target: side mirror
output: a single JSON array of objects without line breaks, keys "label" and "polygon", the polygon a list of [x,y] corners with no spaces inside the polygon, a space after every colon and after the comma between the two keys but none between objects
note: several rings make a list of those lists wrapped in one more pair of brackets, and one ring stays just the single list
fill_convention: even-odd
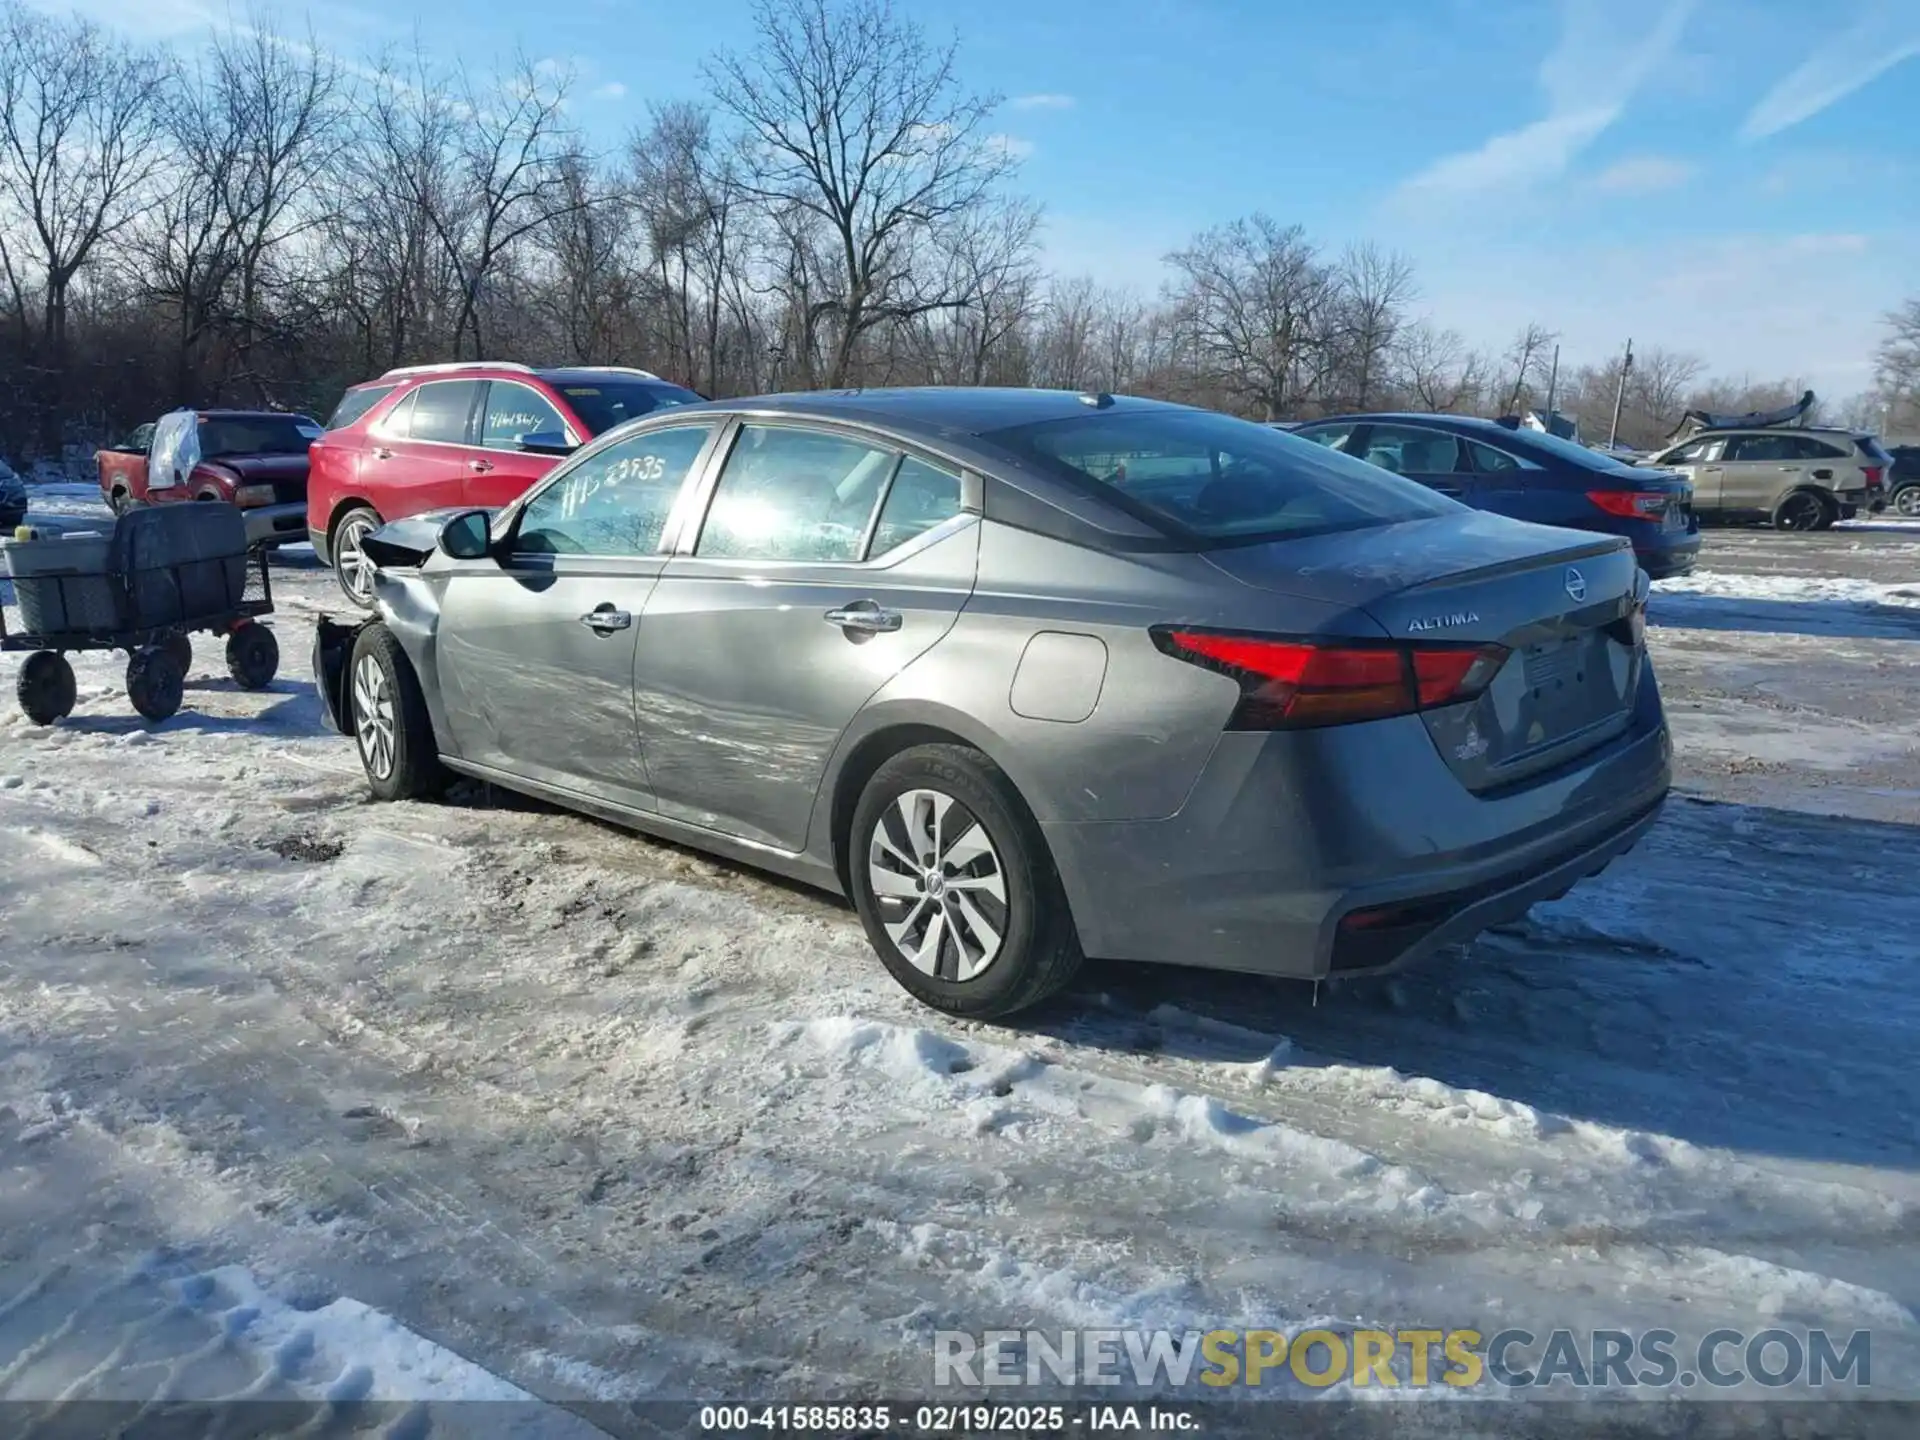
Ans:
[{"label": "side mirror", "polygon": [[489,513],[483,510],[474,510],[453,517],[443,525],[438,538],[439,549],[452,558],[462,560],[482,559],[489,554],[491,547],[491,535]]},{"label": "side mirror", "polygon": [[526,434],[518,437],[517,446],[521,452],[561,456],[569,454],[576,448],[561,431],[547,431]]}]

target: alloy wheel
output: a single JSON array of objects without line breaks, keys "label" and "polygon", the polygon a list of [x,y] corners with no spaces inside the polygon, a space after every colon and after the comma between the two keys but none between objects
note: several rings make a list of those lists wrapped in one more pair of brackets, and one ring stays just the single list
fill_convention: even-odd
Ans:
[{"label": "alloy wheel", "polygon": [[869,840],[868,877],[886,933],[902,956],[917,969],[938,979],[963,982],[983,974],[1000,955],[1008,923],[1007,886],[1000,857],[981,821],[951,796],[930,788],[905,791],[883,812]]},{"label": "alloy wheel", "polygon": [[353,681],[353,698],[356,736],[364,764],[374,778],[383,780],[392,774],[395,758],[395,712],[391,689],[384,669],[373,655],[365,655],[356,664]]},{"label": "alloy wheel", "polygon": [[1790,498],[1782,504],[1780,511],[1782,529],[1797,531],[1809,531],[1817,528],[1823,513],[1823,508],[1819,500],[1811,495],[1802,494]]},{"label": "alloy wheel", "polygon": [[342,587],[355,602],[371,607],[373,595],[373,565],[362,549],[363,538],[375,528],[366,518],[350,517],[342,523],[335,539],[334,563]]},{"label": "alloy wheel", "polygon": [[1898,514],[1909,517],[1920,517],[1920,485],[1912,485],[1898,491],[1893,498],[1893,507]]}]

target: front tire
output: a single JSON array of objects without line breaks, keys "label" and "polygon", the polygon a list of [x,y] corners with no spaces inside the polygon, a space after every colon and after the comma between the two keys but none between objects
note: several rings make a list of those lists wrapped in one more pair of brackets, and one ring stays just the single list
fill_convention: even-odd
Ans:
[{"label": "front tire", "polygon": [[349,510],[337,523],[330,548],[336,581],[346,598],[358,608],[373,609],[373,567],[361,548],[366,537],[383,523],[376,511],[364,506]]},{"label": "front tire", "polygon": [[1896,514],[1908,518],[1920,518],[1920,483],[1903,487],[1895,492],[1891,501],[1891,508]]},{"label": "front tire", "polygon": [[362,631],[353,646],[348,675],[350,718],[357,748],[374,797],[383,801],[427,798],[443,790],[446,777],[440,762],[424,697],[410,662],[388,628],[376,622]]},{"label": "front tire", "polygon": [[277,675],[280,655],[276,637],[268,626],[255,622],[250,622],[239,627],[230,634],[226,644],[226,661],[231,678],[244,689],[254,691],[266,689]]},{"label": "front tire", "polygon": [[975,750],[952,744],[910,748],[884,763],[866,785],[858,802],[850,835],[849,874],[854,900],[870,941],[893,978],[923,1003],[959,1017],[993,1019],[1033,1006],[1068,985],[1083,959],[1060,882],[1037,826],[1010,780]]},{"label": "front tire", "polygon": [[129,661],[126,677],[127,693],[136,710],[150,722],[161,723],[177,713],[183,698],[185,672],[174,655],[163,646],[149,645],[136,650]]},{"label": "front tire", "polygon": [[71,665],[60,653],[53,651],[37,651],[27,657],[16,679],[16,695],[23,713],[36,725],[50,725],[70,714],[77,699],[77,686]]}]

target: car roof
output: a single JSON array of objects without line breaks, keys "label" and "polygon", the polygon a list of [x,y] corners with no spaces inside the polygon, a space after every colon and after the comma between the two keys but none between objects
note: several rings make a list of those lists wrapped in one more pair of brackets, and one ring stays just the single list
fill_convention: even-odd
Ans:
[{"label": "car roof", "polygon": [[1420,423],[1451,429],[1462,433],[1495,436],[1524,436],[1529,432],[1502,425],[1495,421],[1479,417],[1430,412],[1362,412],[1327,416],[1310,421],[1299,422],[1301,426],[1341,423],[1349,424],[1370,423]]},{"label": "car roof", "polygon": [[1026,424],[1079,417],[1094,413],[1139,413],[1190,409],[1169,402],[1059,390],[1001,387],[902,387],[772,394],[677,407],[670,413],[681,417],[691,412],[752,413],[855,422],[909,433],[978,435]]},{"label": "car roof", "polygon": [[559,384],[597,382],[620,380],[644,384],[648,383],[673,385],[677,388],[685,388],[651,372],[625,367],[572,366],[540,369],[533,372],[537,377],[549,383]]}]

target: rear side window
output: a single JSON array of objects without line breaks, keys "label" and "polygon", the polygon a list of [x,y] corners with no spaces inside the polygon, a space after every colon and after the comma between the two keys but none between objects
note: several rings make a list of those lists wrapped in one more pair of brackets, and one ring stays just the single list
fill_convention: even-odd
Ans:
[{"label": "rear side window", "polygon": [[890,552],[961,513],[963,500],[960,477],[909,456],[901,461],[881,508],[869,553],[876,556]]},{"label": "rear side window", "polygon": [[1797,437],[1780,434],[1738,435],[1729,441],[1726,458],[1730,461],[1748,462],[1761,461],[1783,461],[1806,458],[1799,445]]},{"label": "rear side window", "polygon": [[899,458],[897,453],[834,434],[774,426],[743,425],[718,482],[695,553],[710,558],[842,563],[859,561],[875,507]]},{"label": "rear side window", "polygon": [[1478,442],[1468,441],[1466,445],[1475,469],[1478,473],[1492,474],[1518,470],[1523,468],[1519,460],[1504,452]]},{"label": "rear side window", "polygon": [[373,385],[358,387],[347,391],[327,421],[325,429],[329,431],[345,428],[355,423],[398,387],[393,385]]},{"label": "rear side window", "polygon": [[610,379],[591,383],[562,383],[556,387],[574,413],[591,434],[598,435],[618,425],[668,407],[700,402],[701,397],[694,392],[664,381],[645,381],[630,379]]},{"label": "rear side window", "polygon": [[420,386],[415,394],[408,439],[460,444],[470,443],[470,420],[480,383],[470,380],[431,381]]},{"label": "rear side window", "polygon": [[1199,538],[1224,540],[1254,540],[1381,525],[1453,512],[1459,505],[1417,484],[1295,435],[1211,412],[1170,409],[1102,413],[994,431],[987,437],[1017,456],[1074,483],[1108,492],[1127,507]]},{"label": "rear side window", "polygon": [[1462,468],[1460,442],[1452,434],[1411,426],[1374,425],[1369,428],[1363,460],[1397,474],[1451,474]]}]

